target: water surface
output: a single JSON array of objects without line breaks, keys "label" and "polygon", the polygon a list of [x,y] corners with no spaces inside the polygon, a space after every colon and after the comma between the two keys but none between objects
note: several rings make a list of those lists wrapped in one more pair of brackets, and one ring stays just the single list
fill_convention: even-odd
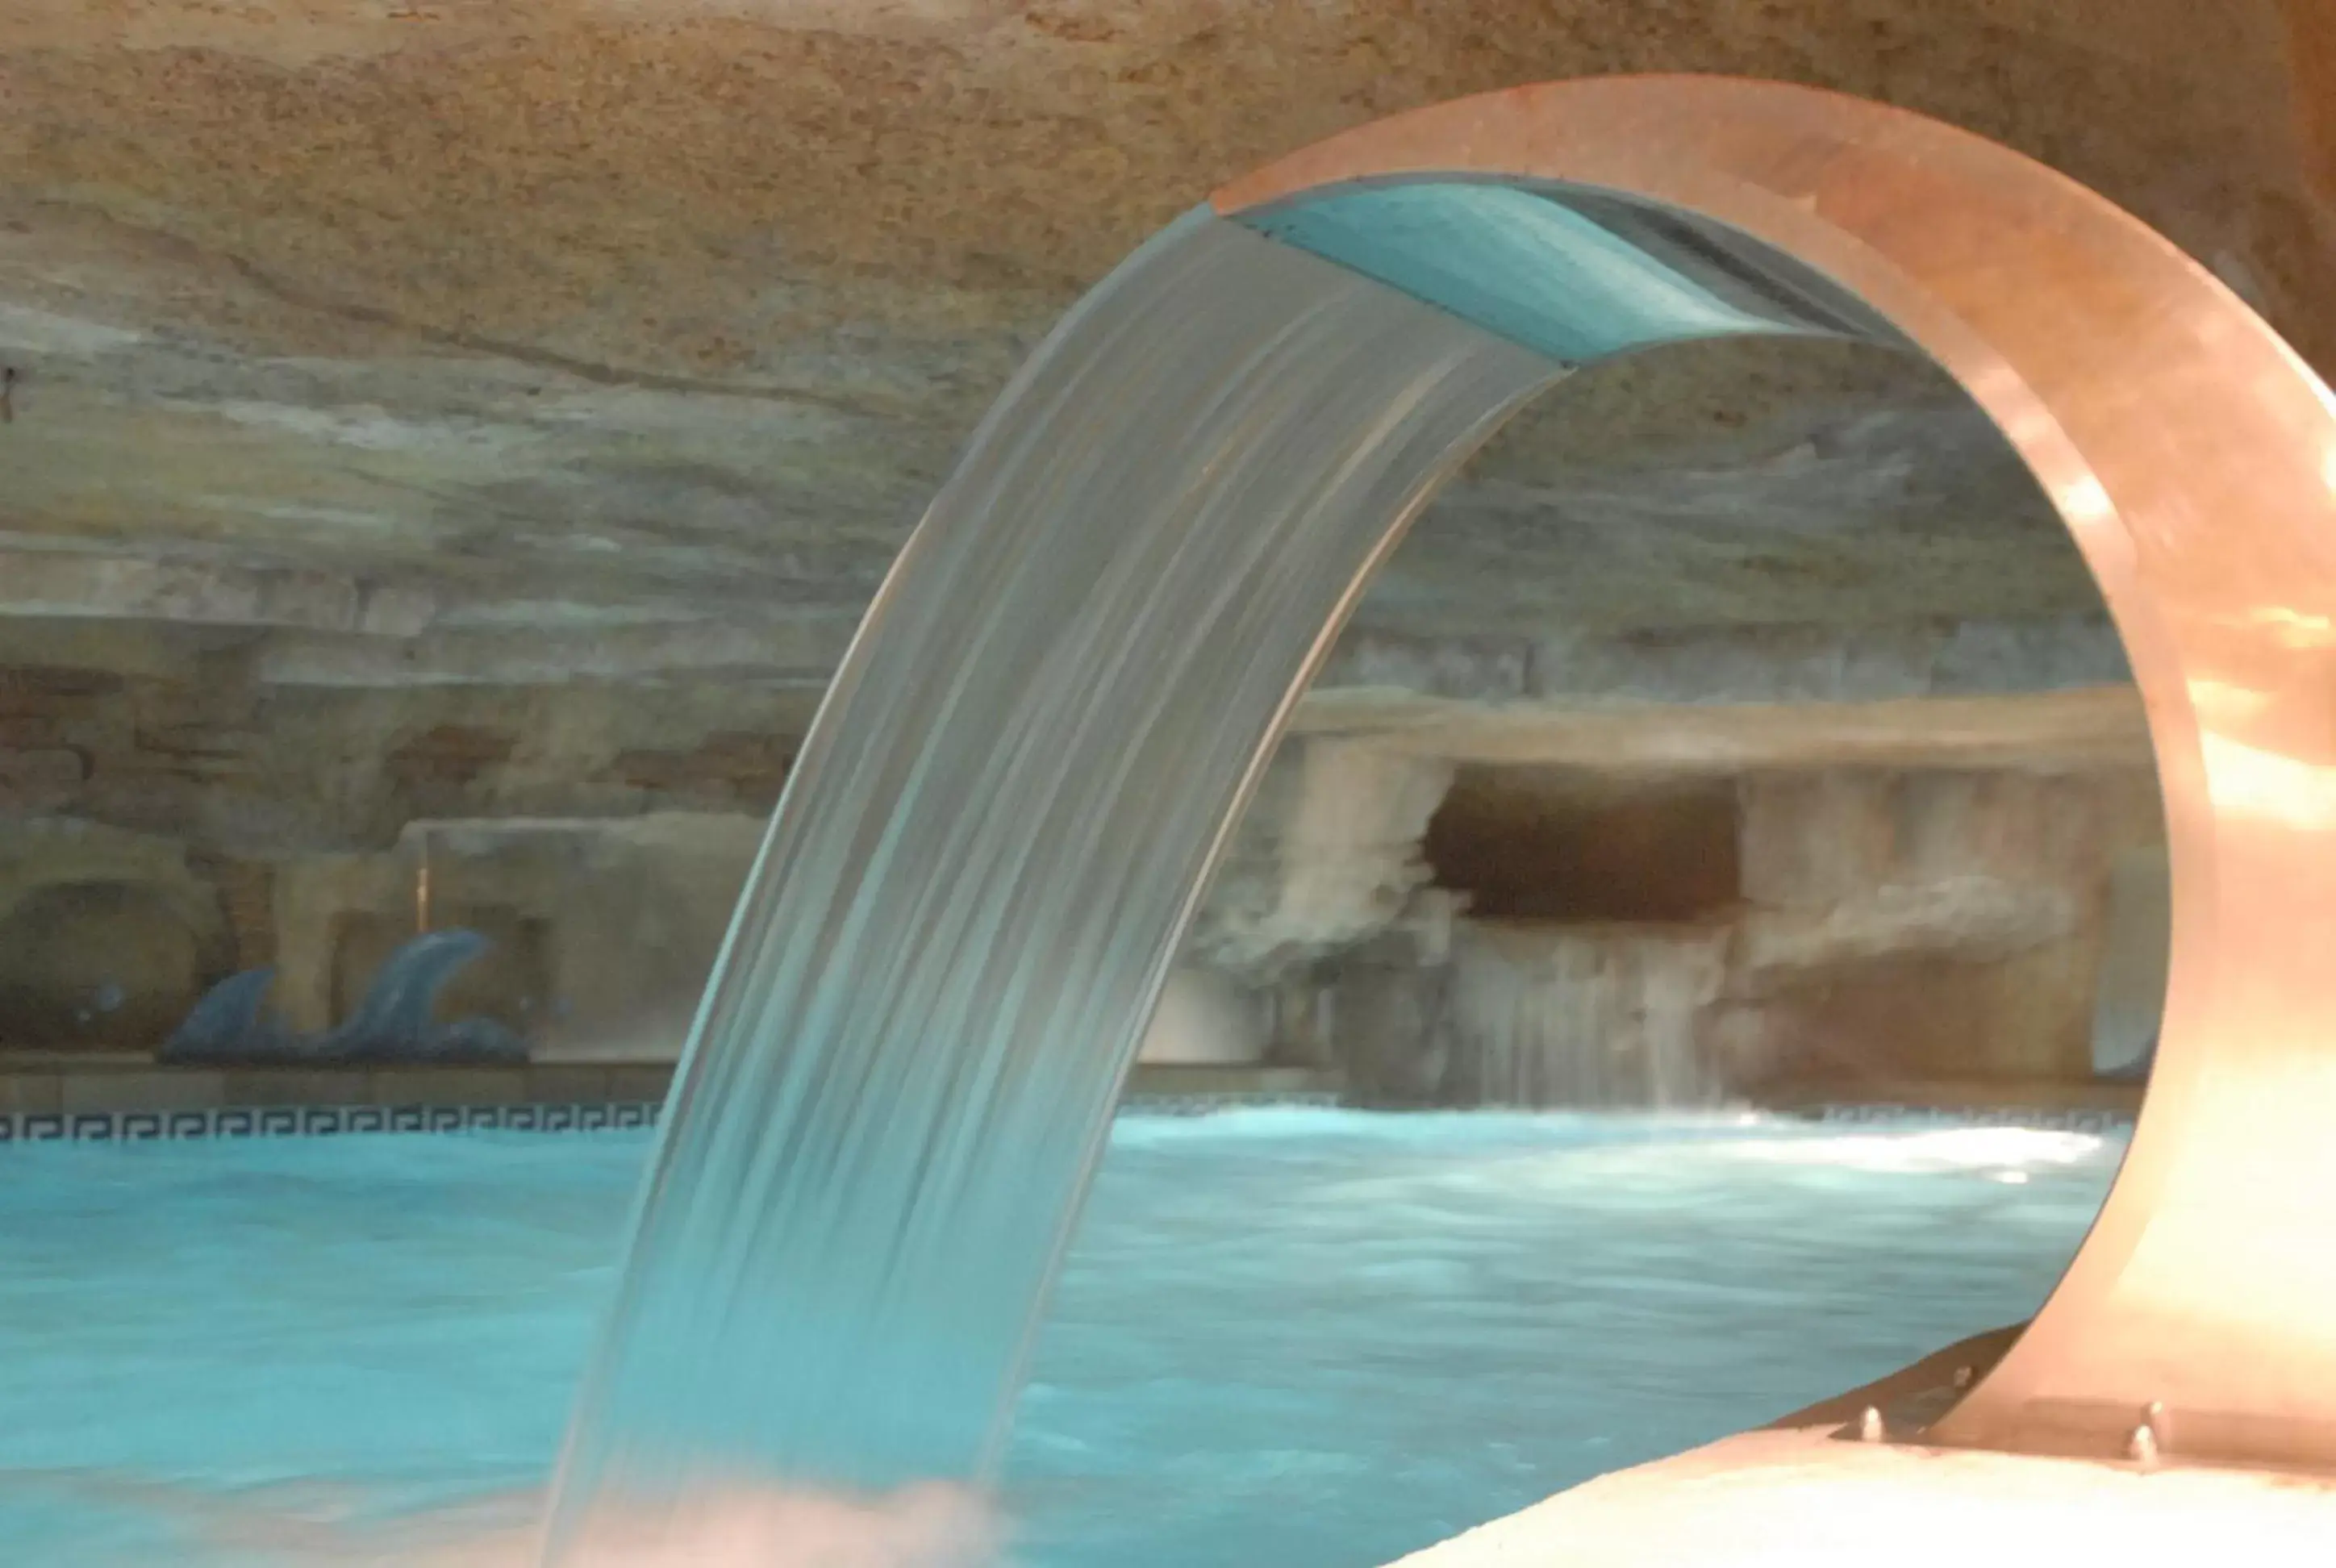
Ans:
[{"label": "water surface", "polygon": [[[1008,1462],[1018,1561],[1045,1568],[1364,1568],[1587,1478],[1761,1421],[2032,1310],[2081,1239],[2122,1152],[2117,1142],[2040,1132],[1820,1127],[1773,1121],[1487,1115],[1392,1116],[1295,1109],[1121,1119],[1042,1340]],[[541,1488],[613,1274],[646,1137],[615,1135],[396,1136],[14,1148],[0,1153],[0,1527],[11,1560],[52,1568],[381,1561],[363,1545],[400,1516]]]}]

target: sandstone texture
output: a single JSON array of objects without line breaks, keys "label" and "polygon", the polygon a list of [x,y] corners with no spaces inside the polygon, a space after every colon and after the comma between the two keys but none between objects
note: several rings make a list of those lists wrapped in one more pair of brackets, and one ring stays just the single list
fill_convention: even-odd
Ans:
[{"label": "sandstone texture", "polygon": [[[1818,83],[1934,112],[2041,157],[2132,209],[2222,274],[2323,367],[2336,363],[2336,219],[2330,208],[2326,24],[2310,5],[2243,0],[2201,28],[2187,0],[1684,0],[1513,4],[702,0],[18,0],[0,18],[0,353],[18,373],[0,497],[10,612],[233,628],[277,653],[281,678],[363,684],[493,674],[524,648],[596,677],[744,668],[816,679],[978,412],[1054,317],[1141,239],[1225,179],[1279,152],[1399,108],[1523,81],[1611,71],[1732,71]],[[1549,632],[2088,612],[2083,574],[1995,442],[1925,373],[1844,347],[1730,345],[1673,353],[1564,388],[1490,453],[1376,593],[1367,623]]]},{"label": "sandstone texture", "polygon": [[[609,872],[601,915],[579,866],[654,858],[627,823],[701,818],[722,843],[767,811],[859,613],[980,411],[1056,317],[1144,236],[1243,169],[1342,128],[1413,105],[1524,81],[1615,71],[1717,71],[1814,83],[1935,113],[2040,157],[2152,222],[2256,307],[2323,373],[2336,364],[2336,24],[2311,0],[11,0],[0,24],[0,922],[111,947],[122,975],[21,956],[0,979],[0,1045],[135,1049],[189,990],[238,963],[286,958],[290,1010],[316,1015],[414,911],[414,873],[438,824],[523,821],[520,842],[430,851],[472,867],[464,908],[505,933],[509,963],[476,984],[579,1050],[663,1023],[744,871],[713,849],[682,858],[666,935],[631,938],[618,906],[665,872]],[[1982,845],[1960,861],[1871,859],[1818,903],[1768,893],[1769,857],[1835,831],[1824,813],[1788,832],[1786,780],[2019,774],[1981,815],[2066,824],[2059,790],[2106,792],[2112,825],[2146,818],[2146,744],[2113,632],[2068,538],[2000,439],[1933,371],[1844,346],[1731,343],[1674,350],[1579,375],[1526,411],[1433,506],[1359,609],[1204,915],[1190,961],[1247,986],[1275,1050],[1313,1051],[1335,964],[1410,999],[1343,1013],[1359,1062],[1363,1016],[1407,1017],[1449,1045],[1426,983],[1486,986],[1493,923],[1593,926],[1614,911],[1494,915],[1429,864],[1430,819],[1481,769],[1572,770],[1574,794],[1695,777],[1728,794],[1743,862],[1718,979],[1683,1013],[1764,1062],[1796,1029],[1806,1052],[1938,961],[2027,968],[1994,1007],[2069,1060],[2062,1004],[2089,984],[2114,848],[2149,833],[2082,821],[2049,876],[2008,875]],[[640,1007],[583,1022],[568,977],[634,948],[695,955],[646,965]],[[1708,946],[1628,936],[1631,974]],[[1790,977],[1856,970],[1819,1002]]]},{"label": "sandstone texture", "polygon": [[1398,1103],[1704,1106],[1725,1101],[1890,1100],[1929,1093],[2002,1096],[2004,1103],[2085,1084],[2143,1049],[2162,1003],[2167,932],[2163,823],[2153,772],[2142,764],[2061,768],[1955,767],[1934,761],[1917,767],[1852,765],[1645,776],[1565,766],[1462,765],[1416,851],[1413,896],[1375,932],[1319,959],[1290,950],[1250,958],[1277,996],[1283,1051],[1344,1066],[1362,1097]]}]

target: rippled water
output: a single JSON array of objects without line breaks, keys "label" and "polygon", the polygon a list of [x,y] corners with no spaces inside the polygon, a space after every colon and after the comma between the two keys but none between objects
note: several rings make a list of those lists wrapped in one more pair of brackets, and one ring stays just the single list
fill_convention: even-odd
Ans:
[{"label": "rippled water", "polygon": [[[1583,1479],[1760,1421],[2032,1310],[2076,1246],[2114,1171],[2116,1143],[2045,1133],[1820,1128],[1776,1122],[1490,1115],[1406,1116],[1279,1110],[1120,1121],[1025,1397],[1008,1472],[1015,1560],[1046,1568],[1362,1568]],[[309,1139],[131,1147],[20,1146],[0,1153],[0,1533],[8,1562],[69,1568],[139,1564],[517,1563],[614,1267],[645,1138],[615,1135]],[[932,1515],[917,1514],[882,1538],[907,1540]]]}]

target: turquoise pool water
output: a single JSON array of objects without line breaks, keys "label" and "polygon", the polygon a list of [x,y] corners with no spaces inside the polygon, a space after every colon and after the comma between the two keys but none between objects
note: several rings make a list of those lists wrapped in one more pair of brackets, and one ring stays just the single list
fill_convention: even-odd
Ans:
[{"label": "turquoise pool water", "polygon": [[[1765,1120],[1262,1111],[1121,1120],[1041,1344],[1012,1459],[1013,1559],[1034,1568],[1366,1568],[1576,1482],[1759,1422],[2034,1310],[2082,1237],[2122,1152],[2117,1141],[2045,1132],[1819,1126]],[[550,1466],[614,1263],[645,1135],[368,1136],[136,1145],[21,1145],[0,1151],[0,1543],[26,1568],[410,1561],[379,1542],[406,1516],[478,1505],[521,1512]]]}]

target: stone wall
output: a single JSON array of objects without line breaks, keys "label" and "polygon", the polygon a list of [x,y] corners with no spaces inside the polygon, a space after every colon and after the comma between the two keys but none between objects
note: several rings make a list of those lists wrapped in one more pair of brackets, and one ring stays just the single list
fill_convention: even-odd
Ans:
[{"label": "stone wall", "polygon": [[[817,691],[749,685],[572,682],[513,686],[446,679],[368,688],[272,679],[248,640],[211,629],[69,622],[0,628],[0,1048],[151,1049],[209,983],[239,969],[280,963],[279,1005],[296,1027],[319,1029],[346,1011],[381,959],[425,919],[482,928],[497,945],[449,994],[449,1006],[484,1011],[556,1046],[589,1026],[615,1037],[674,1037],[695,999],[759,827],[777,798]],[[434,914],[416,916],[413,823],[487,818],[520,819],[495,850],[451,850]],[[744,824],[710,853],[660,823],[679,814]],[[673,939],[629,927],[590,957],[596,911],[686,928]],[[644,890],[696,888],[669,911]],[[529,833],[527,819],[571,822],[567,833]],[[561,959],[547,954],[548,920],[559,924]],[[618,1002],[628,986],[651,1002]]]},{"label": "stone wall", "polygon": [[481,815],[629,816],[658,809],[769,811],[819,690],[747,684],[450,679],[349,687],[285,680],[255,658],[252,640],[201,628],[56,623],[35,628],[0,621],[0,815],[69,817],[182,841],[198,852],[244,857],[386,847],[411,820]]},{"label": "stone wall", "polygon": [[77,1050],[149,1049],[182,1016],[209,980],[235,967],[239,950],[230,901],[196,868],[182,844],[82,822],[0,818],[0,1047]]},{"label": "stone wall", "polygon": [[1719,1071],[1734,1083],[1854,1084],[1871,1078],[2080,1080],[2091,1076],[2093,1018],[2107,941],[2111,873],[2122,856],[2163,842],[2163,820],[2153,775],[2141,769],[2075,773],[1854,774],[1747,781],[1743,788],[1746,897],[1728,991],[1709,1027]]},{"label": "stone wall", "polygon": [[1188,966],[1171,976],[1139,1056],[1144,1062],[1176,1066],[1247,1066],[1260,1063],[1269,1049],[1270,998],[1218,971]]},{"label": "stone wall", "polygon": [[[2154,1022],[2166,941],[2161,815],[2150,770],[2128,765],[2051,773],[2006,769],[1819,768],[1691,782],[1523,767],[1462,778],[1426,837],[1445,874],[1493,868],[1494,911],[1453,913],[1474,896],[1466,886],[1434,888],[1374,940],[1312,966],[1293,986],[1319,992],[1314,1006],[1286,1006],[1286,1050],[1338,1058],[1368,1096],[1507,1104],[1691,1103],[1716,1096],[1866,1095],[1905,1084],[2077,1084],[2095,1076],[2097,1031],[2117,1034],[2106,1055],[2129,1054]],[[1624,884],[1552,896],[1529,918],[1515,918],[1520,887],[1568,876]],[[1712,847],[1713,791],[1728,803],[1733,842]],[[1494,835],[1472,847],[1450,842],[1474,831]]]},{"label": "stone wall", "polygon": [[[455,995],[561,1049],[648,1048],[676,1032],[744,862],[854,621],[974,422],[1039,334],[1134,245],[1222,180],[1325,134],[1418,104],[1533,80],[1616,72],[1722,71],[1822,85],[1931,112],[2029,152],[2136,212],[2253,302],[2323,372],[2336,361],[2336,11],[2320,1],[2107,0],[1562,0],[1489,10],[1454,0],[1049,0],[1049,4],[540,0],[468,5],[33,0],[0,6],[0,357],[17,376],[0,448],[0,1045],[134,1047],[207,977],[281,959],[287,1009],[320,1026],[402,934],[460,917],[500,942]],[[1678,347],[1577,375],[1515,421],[1432,506],[1365,599],[1204,907],[1186,965],[1213,997],[1157,1048],[1223,1055],[1255,1020],[1285,1057],[1344,1063],[1364,1092],[1402,1098],[1494,1092],[1581,1032],[1640,1038],[1747,1085],[1970,1071],[2032,1077],[2076,1073],[2094,991],[2127,1042],[2150,1017],[2146,907],[2100,987],[2105,867],[2157,833],[2114,634],[2050,505],[1990,424],[1928,368],[1859,346],[1757,340]],[[1935,759],[1980,700],[2058,690],[1993,729],[1994,772]],[[704,822],[686,850],[642,824]]]},{"label": "stone wall", "polygon": [[1290,740],[1277,754],[1228,850],[1190,941],[1191,957],[1210,967],[1264,982],[1309,959],[1339,952],[1377,937],[1402,920],[1433,876],[1421,850],[1428,822],[1451,784],[1452,769],[1439,758],[1395,752],[1364,739],[1324,736]]},{"label": "stone wall", "polygon": [[[912,6],[819,0],[550,0],[404,6],[337,0],[14,0],[0,15],[0,357],[17,375],[5,443],[0,618],[105,618],[268,633],[267,663],[316,682],[501,672],[513,684],[648,666],[715,680],[746,667],[819,679],[974,422],[1039,334],[1135,245],[1220,182],[1322,136],[1410,107],[1525,82],[1615,73],[1721,72],[1807,83],[1904,105],[2005,141],[2102,190],[2227,279],[2324,371],[2336,365],[2336,159],[2328,7],[2311,0],[1554,0],[1489,9],[1460,0],[921,0]],[[1387,629],[1439,634],[1495,615],[1528,641],[1581,627],[1691,631],[1752,621],[1874,626],[1923,615],[2064,611],[2086,587],[2069,557],[2041,563],[2016,524],[2050,521],[1990,493],[2022,474],[1928,373],[1849,346],[1761,341],[1703,346],[1574,377],[1541,426],[1572,433],[1534,456],[1531,416],[1444,511],[1464,525],[1392,570],[1363,612]],[[55,788],[77,764],[44,745],[15,785]],[[1718,498],[1726,534],[1647,528]],[[1562,501],[1562,531],[1525,525],[1536,493]],[[429,754],[432,767],[480,755],[459,735]]]},{"label": "stone wall", "polygon": [[[2163,978],[2162,825],[2149,770],[2130,761],[2068,767],[1773,765],[1727,774],[1449,760],[1378,734],[1295,735],[1271,766],[1204,906],[1147,1053],[1151,1059],[1338,1065],[1364,1099],[1516,1103],[1690,1100],[1711,1093],[1856,1093],[1901,1081],[2076,1082],[2094,1072],[2096,1034],[2110,1057],[2140,1048]],[[549,1056],[670,1056],[682,1039],[784,773],[784,741],[748,741],[739,706],[676,700],[652,716],[590,687],[512,692],[437,687],[341,696],[214,689],[201,664],[184,673],[15,668],[1,684],[18,754],[69,753],[49,813],[20,815],[0,836],[0,1046],[79,1049],[151,1049],[208,984],[241,967],[277,963],[277,1007],[295,1027],[319,1030],[347,1013],[388,951],[420,930],[471,925],[495,945],[448,993],[448,1011],[496,1017]],[[243,752],[164,750],[172,702],[248,704]]]},{"label": "stone wall", "polygon": [[763,833],[763,819],[747,813],[661,813],[615,821],[512,820],[415,823],[382,854],[319,856],[287,864],[278,875],[276,902],[281,952],[276,1003],[293,1025],[314,1030],[346,1014],[384,957],[420,930],[462,926],[481,930],[494,945],[449,988],[443,1003],[447,1015],[485,1014],[527,1037],[540,1057],[670,1058],[678,1051]]}]

